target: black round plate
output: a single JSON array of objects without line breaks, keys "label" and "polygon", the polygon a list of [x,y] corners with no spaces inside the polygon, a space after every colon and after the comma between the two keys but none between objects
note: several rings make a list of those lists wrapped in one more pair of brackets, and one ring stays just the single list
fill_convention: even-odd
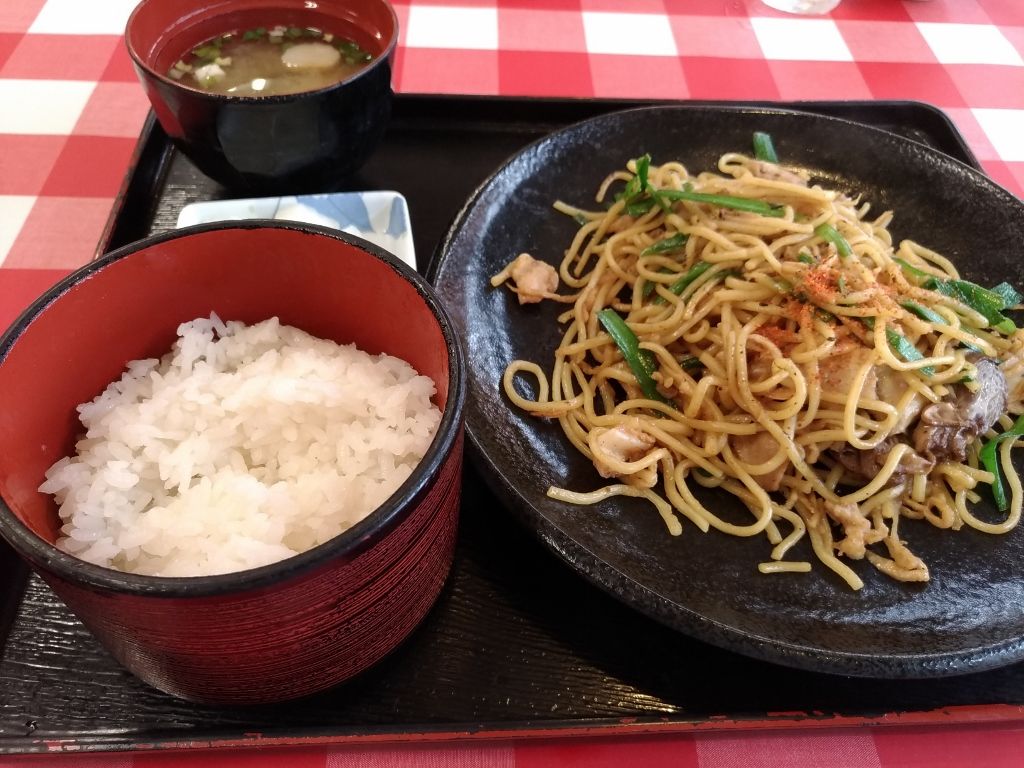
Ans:
[{"label": "black round plate", "polygon": [[[761,575],[755,566],[768,558],[770,546],[764,538],[741,539],[714,532],[703,534],[685,520],[683,535],[673,538],[648,502],[618,499],[591,508],[558,503],[545,497],[550,484],[587,491],[603,484],[588,461],[575,452],[556,424],[521,414],[502,394],[500,381],[506,365],[515,358],[533,359],[547,370],[562,332],[555,318],[564,307],[551,302],[521,308],[511,291],[491,288],[487,279],[523,250],[557,265],[578,226],[551,208],[556,198],[588,208],[604,176],[646,152],[658,163],[678,158],[693,172],[713,168],[725,151],[749,151],[753,131],[769,131],[783,162],[808,168],[828,186],[861,194],[876,212],[893,209],[895,238],[912,238],[951,257],[966,278],[988,285],[1005,280],[1024,287],[1024,204],[978,172],[930,148],[880,130],[837,119],[796,112],[763,109],[673,106],[630,110],[599,117],[553,134],[519,152],[472,195],[441,247],[433,277],[442,298],[468,339],[471,383],[466,425],[480,468],[496,494],[577,571],[634,608],[694,637],[753,657],[816,671],[875,677],[925,677],[966,673],[1000,666],[1024,658],[1024,530],[993,537],[966,528],[958,532],[940,531],[921,521],[903,521],[899,533],[929,565],[933,579],[926,585],[900,584],[881,575],[865,561],[853,564],[866,585],[855,593],[816,561],[808,547],[798,552],[815,564],[811,574]],[[733,502],[722,492],[709,500],[720,508]]]}]

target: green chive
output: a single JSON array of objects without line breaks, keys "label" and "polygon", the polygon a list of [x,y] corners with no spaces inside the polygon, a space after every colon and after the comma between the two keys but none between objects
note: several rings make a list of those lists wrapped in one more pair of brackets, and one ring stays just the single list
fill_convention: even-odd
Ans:
[{"label": "green chive", "polygon": [[926,281],[930,279],[934,279],[934,276],[929,273],[914,267],[904,260],[900,258],[894,258],[894,262],[900,267],[906,278],[907,278],[916,285],[921,285]]},{"label": "green chive", "polygon": [[668,253],[681,249],[686,243],[688,239],[687,235],[683,233],[676,233],[676,234],[652,244],[643,250],[640,255],[644,256]]},{"label": "green chive", "polygon": [[994,292],[966,280],[950,280],[931,277],[924,283],[923,287],[949,297],[969,307],[983,315],[993,329],[1008,335],[1015,331],[1016,327],[1012,320],[1002,315],[1001,310],[1007,307],[1004,297],[1001,293]]},{"label": "green chive", "polygon": [[998,509],[1005,512],[1009,505],[1003,486],[1001,469],[996,453],[999,444],[1005,440],[1024,436],[1024,415],[1021,415],[1009,431],[1000,434],[984,444],[979,454],[979,459],[987,471],[993,474],[994,478],[992,484],[993,496]]},{"label": "green chive", "polygon": [[[656,282],[647,280],[642,290],[642,297],[645,299],[649,297],[654,291],[656,286]],[[673,270],[667,267],[664,267],[658,271],[663,274],[670,274]]]},{"label": "green chive", "polygon": [[616,195],[616,200],[630,200],[638,195],[640,182],[638,176],[633,176],[626,184],[622,191]]},{"label": "green chive", "polygon": [[[913,301],[909,300],[900,302],[901,306],[921,318],[936,325],[947,325],[948,323],[945,318],[936,312]],[[979,353],[984,351],[979,347],[970,343],[961,341],[960,343],[966,348]],[[965,326],[961,326],[962,330],[974,334],[971,330]]]},{"label": "green chive", "polygon": [[645,154],[636,160],[636,177],[639,179],[641,192],[647,191],[649,186],[648,181],[649,169],[651,158],[650,154]]},{"label": "green chive", "polygon": [[606,308],[597,313],[599,321],[619,349],[634,375],[645,398],[664,403],[669,401],[656,389],[656,384],[651,375],[656,369],[656,362],[652,353],[639,347],[639,340],[622,317],[614,309]]},{"label": "green chive", "polygon": [[1024,298],[1015,288],[1008,283],[1004,282],[990,289],[992,292],[1002,297],[1004,304],[1004,309],[1010,308],[1021,304]]},{"label": "green chive", "polygon": [[[687,242],[688,236],[683,233],[678,233],[654,243],[643,250],[640,255],[645,256],[669,253],[683,248]],[[651,281],[646,281],[642,291],[643,298],[647,298],[655,291],[655,283]],[[667,268],[662,268],[659,272],[666,274],[670,273],[674,270]]]},{"label": "green chive", "polygon": [[651,158],[648,153],[635,160],[636,173],[627,183],[623,190],[616,196],[616,200],[625,200],[625,211],[632,216],[639,216],[648,212],[656,202],[648,197],[641,197],[649,190],[648,175]]},{"label": "green chive", "polygon": [[[923,354],[903,335],[887,326],[885,333],[887,341],[893,352],[907,362],[912,363],[924,359]],[[932,366],[925,366],[918,369],[924,376],[932,376],[936,372]],[[875,324],[874,317],[860,318],[869,329],[874,330]]]},{"label": "green chive", "polygon": [[895,258],[896,262],[909,280],[922,287],[949,297],[983,315],[993,329],[1006,334],[1012,334],[1017,328],[1012,320],[1003,315],[1001,311],[1017,305],[1024,299],[1017,290],[1007,283],[1001,283],[990,290],[966,280],[940,278],[916,268],[899,258]]},{"label": "green chive", "polygon": [[831,225],[827,223],[822,223],[815,228],[814,233],[819,237],[834,245],[837,251],[842,258],[849,258],[853,253],[852,249],[847,240]]},{"label": "green chive", "polygon": [[[923,354],[904,336],[888,327],[886,329],[886,338],[891,348],[901,357],[907,362],[916,362],[924,358]],[[923,375],[932,376],[935,372],[933,367],[929,366],[925,366],[919,369]]]},{"label": "green chive", "polygon": [[768,133],[760,132],[754,132],[753,138],[754,155],[756,159],[773,163],[778,163],[778,158],[771,137]]},{"label": "green chive", "polygon": [[910,300],[901,302],[901,306],[921,318],[936,325],[944,325],[948,324],[945,318],[934,311],[915,302]]},{"label": "green chive", "polygon": [[839,319],[832,313],[821,308],[815,307],[815,314],[818,319],[828,324],[835,324]]},{"label": "green chive", "polygon": [[721,207],[753,213],[768,217],[782,217],[785,213],[785,208],[761,200],[724,195],[712,194],[695,192],[688,189],[682,190],[655,190],[652,195],[668,200],[683,200],[714,205]]},{"label": "green chive", "polygon": [[[708,262],[699,262],[680,278],[675,282],[669,286],[669,290],[677,296],[681,295],[689,286],[708,270],[713,266]],[[659,295],[655,301],[659,304],[665,304],[666,300]]]},{"label": "green chive", "polygon": [[626,213],[631,216],[638,217],[648,213],[654,206],[656,202],[653,197],[645,196],[634,202],[628,202],[625,207]]},{"label": "green chive", "polygon": [[[900,302],[900,306],[910,311],[936,326],[949,326],[946,322],[946,318],[934,310],[908,299]],[[978,352],[983,350],[979,347],[962,340],[961,344],[968,348]],[[969,333],[974,333],[970,328],[961,327]]]},{"label": "green chive", "polygon": [[212,44],[208,44],[199,47],[193,50],[193,55],[202,60],[209,60],[211,61],[220,56],[220,48]]},{"label": "green chive", "polygon": [[[921,318],[936,325],[948,325],[946,319],[934,311],[911,300],[907,300],[900,303],[902,307]],[[959,342],[965,347],[976,352],[982,352],[981,348],[966,342]],[[966,331],[971,332],[967,327],[961,327]]]},{"label": "green chive", "polygon": [[797,255],[797,260],[805,264],[810,265],[815,264],[815,259],[807,252],[802,251]]}]

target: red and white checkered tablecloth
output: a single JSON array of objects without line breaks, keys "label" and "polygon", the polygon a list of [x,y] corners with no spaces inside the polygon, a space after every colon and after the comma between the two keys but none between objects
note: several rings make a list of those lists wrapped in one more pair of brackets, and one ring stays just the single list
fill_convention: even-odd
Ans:
[{"label": "red and white checkered tablecloth", "polygon": [[[757,0],[395,0],[402,29],[394,82],[399,92],[730,100],[915,99],[940,107],[952,118],[991,177],[1017,194],[1024,195],[1024,0],[845,0],[827,17],[798,17],[773,11]],[[122,180],[148,108],[120,38],[135,0],[0,0],[0,326],[4,326],[44,288],[91,257]],[[265,767],[490,766],[503,768],[632,766],[691,768],[841,766],[868,768],[1024,765],[1024,712],[1018,724],[743,734],[690,734],[439,745],[366,746],[255,751],[232,753],[65,755],[0,760],[0,765],[86,766],[93,768],[220,765]]]}]

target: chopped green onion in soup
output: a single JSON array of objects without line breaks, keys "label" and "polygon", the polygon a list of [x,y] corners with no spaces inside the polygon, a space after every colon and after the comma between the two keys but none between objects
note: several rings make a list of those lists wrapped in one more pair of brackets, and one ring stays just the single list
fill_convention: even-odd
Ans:
[{"label": "chopped green onion in soup", "polygon": [[374,57],[353,40],[318,28],[280,25],[272,28],[259,27],[227,33],[202,42],[174,63],[167,74],[185,85],[225,95],[256,96],[282,95],[322,89],[348,78],[370,63]]}]

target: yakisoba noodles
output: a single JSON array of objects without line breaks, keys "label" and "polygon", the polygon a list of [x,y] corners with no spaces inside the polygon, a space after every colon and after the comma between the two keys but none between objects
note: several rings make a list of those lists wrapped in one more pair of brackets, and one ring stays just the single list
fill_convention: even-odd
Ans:
[{"label": "yakisoba noodles", "polygon": [[[505,370],[504,389],[513,404],[538,417],[557,418],[567,437],[609,483],[596,490],[549,489],[549,497],[587,505],[618,495],[645,497],[659,510],[671,534],[680,534],[685,519],[701,530],[768,538],[771,556],[757,566],[764,573],[808,571],[812,564],[786,556],[806,536],[817,558],[856,590],[863,585],[852,563],[863,559],[900,581],[928,581],[928,566],[904,543],[906,517],[955,531],[965,525],[992,534],[1008,533],[1020,520],[1023,493],[1009,453],[1024,428],[1021,390],[1024,336],[1002,312],[1022,300],[1008,284],[986,289],[961,279],[948,259],[911,241],[892,244],[889,211],[872,218],[868,203],[811,183],[806,172],[733,152],[720,157],[717,171],[693,175],[678,161],[656,166],[645,156],[606,178],[595,198],[608,209],[592,212],[558,201],[554,208],[581,223],[557,269],[524,253],[491,281],[507,284],[524,303],[549,299],[572,304],[558,319],[566,328],[548,373],[535,362],[516,360]],[[726,520],[697,499],[696,486],[727,490],[749,509],[749,520]],[[994,521],[972,511],[983,495],[994,495],[1002,514]],[[516,392],[516,375],[536,378],[534,400]]]}]

